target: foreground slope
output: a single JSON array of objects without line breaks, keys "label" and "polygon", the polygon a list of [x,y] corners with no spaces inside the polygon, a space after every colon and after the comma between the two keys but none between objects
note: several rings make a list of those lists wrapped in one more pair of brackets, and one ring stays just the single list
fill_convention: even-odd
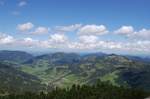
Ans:
[{"label": "foreground slope", "polygon": [[111,84],[107,82],[100,82],[99,80],[99,82],[91,86],[92,85],[81,85],[83,86],[77,85],[73,85],[72,87],[68,88],[62,88],[64,89],[57,88],[47,93],[42,92],[40,93],[30,93],[18,94],[14,94],[2,96],[0,96],[0,99],[144,99],[150,95],[150,93],[145,92],[141,90],[134,89],[122,87],[118,87],[114,86]]},{"label": "foreground slope", "polygon": [[0,93],[5,93],[3,94],[11,93],[20,92],[18,93],[28,91],[36,92],[41,90],[45,90],[45,85],[42,85],[40,80],[35,76],[25,73],[14,68],[5,64],[6,63],[0,63]]}]

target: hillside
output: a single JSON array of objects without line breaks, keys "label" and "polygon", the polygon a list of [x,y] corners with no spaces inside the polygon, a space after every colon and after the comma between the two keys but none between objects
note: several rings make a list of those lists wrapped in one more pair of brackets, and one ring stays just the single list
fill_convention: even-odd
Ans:
[{"label": "hillside", "polygon": [[48,54],[39,56],[25,62],[24,66],[20,68],[23,71],[29,73],[38,77],[44,82],[42,83],[50,84],[62,87],[70,86],[73,84],[90,84],[94,83],[97,79],[101,79],[103,81],[109,81],[113,84],[118,86],[123,85],[130,87],[144,88],[144,89],[148,90],[150,89],[150,85],[149,84],[150,80],[148,76],[150,73],[150,68],[149,70],[150,64],[139,61],[136,61],[124,56],[112,54],[108,55],[100,55],[92,54],[81,56],[77,54],[73,53],[54,53],[52,54]]},{"label": "hillside", "polygon": [[[24,90],[26,89],[34,91],[37,90],[41,90],[41,86],[43,88],[42,84],[46,84],[50,87],[58,86],[59,87],[69,87],[73,85],[74,84],[81,84],[79,85],[88,84],[93,84],[98,80],[96,79],[100,79],[103,81],[108,81],[112,84],[116,86],[121,86],[121,85],[134,88],[138,88],[148,90],[150,90],[150,84],[149,86],[150,80],[149,76],[150,74],[150,66],[149,62],[138,61],[140,58],[137,60],[127,57],[127,56],[112,54],[96,53],[92,54],[80,55],[76,53],[65,53],[61,52],[46,54],[38,56],[35,57],[25,52],[15,51],[11,52],[7,51],[1,51],[1,55],[0,70],[0,78],[2,79],[0,82],[1,88],[3,89],[9,86],[10,90]],[[11,61],[6,55],[13,57]],[[19,54],[23,52],[23,55]],[[28,56],[26,57],[23,59],[24,56]],[[16,53],[14,54],[11,53]]]},{"label": "hillside", "polygon": [[15,92],[19,93],[27,91],[37,92],[41,90],[45,90],[46,86],[42,84],[41,83],[40,79],[37,78],[37,77],[26,73],[18,70],[14,68],[11,66],[7,65],[3,63],[0,63],[0,93],[6,94],[9,93],[17,93]]}]

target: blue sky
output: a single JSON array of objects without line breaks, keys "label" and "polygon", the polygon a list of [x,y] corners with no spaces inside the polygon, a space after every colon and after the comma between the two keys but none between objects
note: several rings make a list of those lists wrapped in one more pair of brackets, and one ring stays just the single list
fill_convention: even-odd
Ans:
[{"label": "blue sky", "polygon": [[0,49],[28,50],[49,51],[73,51],[78,52],[87,51],[94,52],[101,51],[111,53],[136,54],[150,54],[150,49],[148,46],[150,43],[150,5],[150,0],[0,0],[0,45],[1,45]]}]

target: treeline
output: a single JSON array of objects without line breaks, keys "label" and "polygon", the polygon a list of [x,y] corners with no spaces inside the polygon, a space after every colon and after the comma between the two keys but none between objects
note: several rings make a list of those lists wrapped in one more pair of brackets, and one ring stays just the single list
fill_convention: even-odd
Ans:
[{"label": "treeline", "polygon": [[59,88],[55,88],[53,91],[49,92],[44,92],[36,93],[26,92],[22,94],[13,94],[2,96],[0,96],[0,99],[143,99],[149,96],[150,94],[147,92],[141,91],[143,90],[133,89],[129,88],[121,87],[114,86],[108,82],[103,82],[99,81],[94,85],[81,85],[83,86],[78,85],[74,85],[70,88],[65,88],[63,89]]}]

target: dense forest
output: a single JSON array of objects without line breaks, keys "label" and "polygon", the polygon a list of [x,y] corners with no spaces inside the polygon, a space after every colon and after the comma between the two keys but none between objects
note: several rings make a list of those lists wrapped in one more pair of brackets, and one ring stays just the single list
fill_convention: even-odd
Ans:
[{"label": "dense forest", "polygon": [[113,86],[111,83],[107,82],[101,82],[99,79],[96,84],[92,85],[81,85],[83,86],[77,85],[73,85],[72,87],[68,88],[59,88],[57,87],[53,90],[49,92],[45,92],[35,93],[26,92],[21,94],[12,94],[0,96],[0,99],[143,99],[149,96],[150,94],[150,93],[142,91],[142,90],[137,89],[127,88],[120,86],[121,87]]}]

